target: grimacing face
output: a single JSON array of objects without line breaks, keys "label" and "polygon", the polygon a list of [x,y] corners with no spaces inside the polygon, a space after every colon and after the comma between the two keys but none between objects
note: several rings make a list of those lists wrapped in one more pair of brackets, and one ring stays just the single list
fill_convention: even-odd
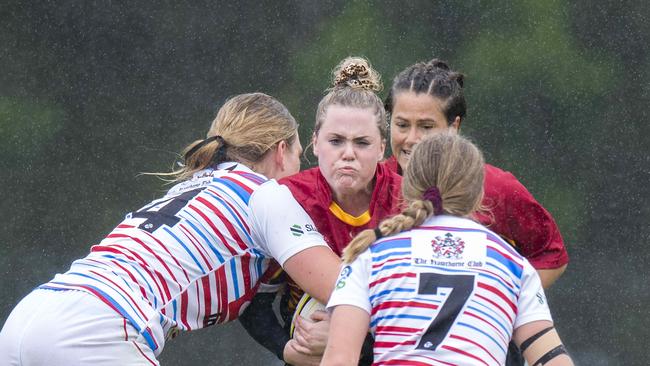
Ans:
[{"label": "grimacing face", "polygon": [[394,95],[393,100],[393,109],[391,115],[390,128],[392,153],[396,158],[402,170],[405,170],[414,147],[425,135],[436,132],[451,131],[458,132],[460,125],[460,117],[457,117],[450,126],[442,109],[442,101],[426,93],[417,93],[410,91],[403,91]]},{"label": "grimacing face", "polygon": [[320,130],[313,138],[314,153],[318,158],[319,168],[333,191],[334,195],[338,197],[357,193],[368,190],[375,174],[377,164],[383,157],[385,145],[377,125],[377,117],[370,108],[360,108],[337,105],[332,105],[327,108]]}]

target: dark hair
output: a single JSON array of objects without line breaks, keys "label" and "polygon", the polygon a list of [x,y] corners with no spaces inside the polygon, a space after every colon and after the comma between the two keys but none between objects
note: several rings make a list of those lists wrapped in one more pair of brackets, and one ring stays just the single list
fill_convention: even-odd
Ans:
[{"label": "dark hair", "polygon": [[393,99],[395,95],[402,91],[409,91],[417,93],[415,94],[425,93],[444,102],[442,108],[449,125],[453,122],[458,115],[462,120],[466,114],[466,103],[463,90],[464,76],[463,74],[450,69],[446,62],[438,59],[433,59],[428,62],[419,62],[408,67],[401,72],[394,78],[392,86],[384,103],[384,108],[388,114],[392,113],[394,103]]}]

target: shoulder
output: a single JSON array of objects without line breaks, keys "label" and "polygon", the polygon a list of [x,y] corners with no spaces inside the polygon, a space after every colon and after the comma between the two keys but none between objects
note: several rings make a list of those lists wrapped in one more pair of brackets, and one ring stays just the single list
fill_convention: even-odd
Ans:
[{"label": "shoulder", "polygon": [[315,167],[300,172],[289,177],[284,178],[279,181],[280,184],[286,186],[291,192],[298,202],[302,204],[307,203],[311,205],[319,202],[327,205],[331,200],[331,194],[327,183],[321,173],[319,167]]},{"label": "shoulder", "polygon": [[321,175],[320,171],[318,167],[307,169],[300,172],[291,176],[283,178],[279,181],[280,184],[285,185],[291,190],[297,187],[312,186],[319,180]]},{"label": "shoulder", "polygon": [[[263,175],[255,172],[242,164],[236,163],[224,163],[219,165],[218,169],[212,170],[208,176],[212,181],[214,183],[227,186],[239,193],[243,191],[250,195],[251,194],[260,187],[269,182],[269,179]],[[221,168],[227,164],[236,164],[234,165],[223,168]]]},{"label": "shoulder", "polygon": [[530,196],[530,194],[524,185],[511,173],[489,164],[485,164],[485,180],[484,184],[486,196],[492,196],[496,195],[513,197],[514,196]]},{"label": "shoulder", "polygon": [[501,169],[495,166],[486,163],[484,168],[485,174],[485,182],[494,185],[502,187],[513,186],[523,186],[514,175],[510,172]]},{"label": "shoulder", "polygon": [[293,198],[291,193],[287,187],[279,184],[276,180],[271,179],[258,185],[252,192],[250,202],[270,202],[275,201],[279,199],[285,199],[289,197]]}]

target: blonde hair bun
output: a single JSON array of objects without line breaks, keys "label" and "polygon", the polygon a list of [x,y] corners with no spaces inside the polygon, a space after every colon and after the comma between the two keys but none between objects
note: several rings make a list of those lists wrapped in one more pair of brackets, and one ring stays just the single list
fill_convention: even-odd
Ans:
[{"label": "blonde hair bun", "polygon": [[377,92],[382,90],[383,86],[381,82],[381,77],[379,73],[371,67],[369,61],[361,57],[347,57],[337,65],[333,71],[333,88],[344,87],[359,88]]}]

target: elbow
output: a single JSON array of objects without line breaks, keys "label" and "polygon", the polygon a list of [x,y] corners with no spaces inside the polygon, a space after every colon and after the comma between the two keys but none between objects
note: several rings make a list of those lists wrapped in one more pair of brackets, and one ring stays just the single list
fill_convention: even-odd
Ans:
[{"label": "elbow", "polygon": [[566,270],[567,264],[562,266],[554,269],[546,269],[537,271],[540,277],[541,282],[544,289],[550,288],[564,272]]}]

